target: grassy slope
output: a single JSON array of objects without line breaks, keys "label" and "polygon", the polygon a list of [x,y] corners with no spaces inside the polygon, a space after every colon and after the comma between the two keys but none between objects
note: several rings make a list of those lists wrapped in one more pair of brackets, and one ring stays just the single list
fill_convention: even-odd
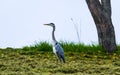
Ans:
[{"label": "grassy slope", "polygon": [[109,75],[116,74],[114,75],[120,74],[120,58],[119,54],[120,52],[117,52],[112,55],[110,55],[104,52],[100,46],[90,45],[92,46],[86,46],[82,44],[66,43],[62,43],[62,45],[64,49],[66,58],[66,62],[65,64],[57,63],[54,55],[51,50],[53,50],[52,49],[49,43],[43,42],[44,43],[39,43],[35,45],[28,47],[27,46],[23,48],[19,49],[5,48],[7,49],[0,49],[0,74],[3,75],[24,75],[37,75],[35,74],[41,75],[39,74],[46,75],[54,74],[58,75],[65,74],[75,75],[73,74],[80,75],[98,75],[102,74],[105,75]]}]

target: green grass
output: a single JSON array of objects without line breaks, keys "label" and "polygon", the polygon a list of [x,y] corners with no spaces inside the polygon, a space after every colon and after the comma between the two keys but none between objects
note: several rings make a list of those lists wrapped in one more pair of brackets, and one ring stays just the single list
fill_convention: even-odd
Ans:
[{"label": "green grass", "polygon": [[0,49],[0,75],[65,75],[63,74],[72,75],[119,75],[120,73],[120,54],[120,46],[118,46],[118,51],[112,55],[110,55],[103,50],[99,45],[91,45],[77,44],[70,42],[61,42],[62,47],[63,46],[65,53],[66,63],[64,64],[58,63],[57,64],[55,55],[53,54],[51,44],[50,44],[46,42],[41,42],[34,45],[28,46],[24,46],[26,47],[16,49],[12,48]]}]

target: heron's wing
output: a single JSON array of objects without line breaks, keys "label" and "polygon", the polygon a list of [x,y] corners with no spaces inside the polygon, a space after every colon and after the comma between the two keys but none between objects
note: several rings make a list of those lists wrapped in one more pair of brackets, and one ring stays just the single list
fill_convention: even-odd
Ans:
[{"label": "heron's wing", "polygon": [[59,58],[62,59],[63,62],[65,62],[64,52],[63,49],[59,43],[55,44],[55,46],[56,52]]},{"label": "heron's wing", "polygon": [[55,48],[58,53],[63,54],[64,54],[64,53],[63,49],[59,43],[57,43],[56,45],[55,43]]}]

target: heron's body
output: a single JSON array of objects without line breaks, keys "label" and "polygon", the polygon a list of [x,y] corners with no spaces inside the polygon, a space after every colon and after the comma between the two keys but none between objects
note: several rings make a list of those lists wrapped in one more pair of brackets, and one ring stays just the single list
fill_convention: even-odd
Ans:
[{"label": "heron's body", "polygon": [[54,34],[55,29],[55,25],[52,23],[48,24],[43,24],[46,25],[54,27],[53,28],[52,35],[53,45],[52,43],[53,49],[53,53],[56,55],[57,59],[61,60],[60,61],[65,63],[65,60],[63,48],[61,46],[56,40]]},{"label": "heron's body", "polygon": [[60,61],[65,63],[64,53],[63,49],[59,43],[55,41],[53,44],[53,52],[54,52],[56,56]]}]

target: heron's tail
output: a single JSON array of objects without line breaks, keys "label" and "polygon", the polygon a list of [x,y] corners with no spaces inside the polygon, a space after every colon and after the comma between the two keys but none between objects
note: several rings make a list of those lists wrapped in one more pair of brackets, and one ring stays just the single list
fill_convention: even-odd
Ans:
[{"label": "heron's tail", "polygon": [[64,64],[65,63],[65,59],[63,59]]},{"label": "heron's tail", "polygon": [[65,63],[65,57],[63,56],[61,56],[61,62]]}]

